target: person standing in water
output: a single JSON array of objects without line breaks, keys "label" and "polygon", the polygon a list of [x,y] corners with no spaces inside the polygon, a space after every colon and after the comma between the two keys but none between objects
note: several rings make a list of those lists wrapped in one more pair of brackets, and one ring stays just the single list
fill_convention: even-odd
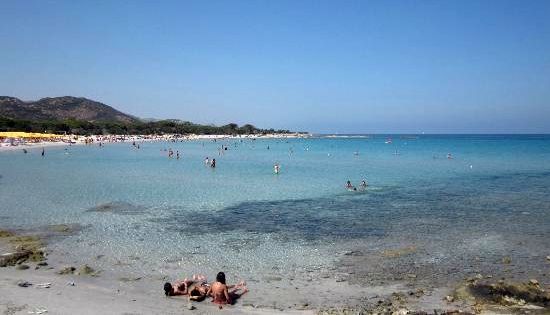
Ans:
[{"label": "person standing in water", "polygon": [[210,162],[209,157],[206,157],[204,161],[205,163],[205,165],[210,165]]},{"label": "person standing in water", "polygon": [[274,166],[274,172],[275,174],[279,174],[280,170],[280,165],[277,163],[275,163]]},{"label": "person standing in water", "polygon": [[41,156],[44,157],[45,155],[45,150],[46,149],[42,148]]},{"label": "person standing in water", "polygon": [[360,183],[360,187],[363,191],[364,190],[366,189],[368,185],[366,181],[367,180],[362,180],[361,185]]},{"label": "person standing in water", "polygon": [[212,159],[211,165],[210,163],[211,168],[215,168],[216,166],[216,159]]}]

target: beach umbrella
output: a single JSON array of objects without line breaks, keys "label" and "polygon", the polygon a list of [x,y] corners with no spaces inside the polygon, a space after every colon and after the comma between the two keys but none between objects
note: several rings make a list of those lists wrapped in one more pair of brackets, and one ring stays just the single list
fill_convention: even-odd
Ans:
[{"label": "beach umbrella", "polygon": [[52,134],[46,133],[39,133],[19,132],[0,132],[0,138],[39,138],[43,139],[60,138],[63,136],[61,135]]}]

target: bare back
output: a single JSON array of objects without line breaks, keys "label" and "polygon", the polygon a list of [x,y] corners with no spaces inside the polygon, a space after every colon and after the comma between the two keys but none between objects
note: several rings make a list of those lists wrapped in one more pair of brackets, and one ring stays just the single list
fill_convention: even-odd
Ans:
[{"label": "bare back", "polygon": [[228,289],[226,285],[219,282],[215,282],[211,287],[210,289],[210,293],[213,298],[213,302],[219,304],[230,304],[231,300],[228,293]]}]

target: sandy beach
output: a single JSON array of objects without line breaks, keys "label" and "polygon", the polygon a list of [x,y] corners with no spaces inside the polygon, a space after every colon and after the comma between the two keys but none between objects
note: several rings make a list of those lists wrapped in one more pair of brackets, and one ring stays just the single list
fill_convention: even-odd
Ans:
[{"label": "sandy beach", "polygon": [[[82,276],[65,276],[53,275],[51,270],[15,270],[11,268],[0,268],[0,313],[5,314],[38,314],[46,310],[48,314],[180,314],[184,313],[205,314],[225,313],[232,314],[281,314],[279,310],[259,308],[239,305],[233,306],[226,306],[223,310],[219,310],[216,305],[208,302],[198,303],[188,303],[186,297],[178,297],[168,298],[162,295],[158,285],[160,281],[147,283],[143,288],[137,288],[130,284],[118,282],[109,283],[108,280]],[[314,314],[314,311],[284,310],[289,314]],[[33,284],[28,287],[20,287],[16,284],[22,282],[23,280]],[[47,288],[39,284],[51,284]],[[193,305],[193,310],[188,309]]]},{"label": "sandy beach", "polygon": [[[105,270],[95,270],[87,265],[71,265],[61,253],[47,249],[46,240],[53,240],[73,232],[69,226],[58,225],[45,230],[17,234],[7,231],[0,231],[0,264],[6,262],[5,257],[29,248],[40,253],[40,259],[24,258],[19,260],[12,266],[0,267],[0,311],[4,314],[208,314],[241,314],[245,315],[290,314],[455,314],[546,314],[550,296],[536,280],[510,285],[493,281],[492,276],[477,275],[466,279],[457,286],[440,286],[431,284],[411,276],[406,280],[377,285],[360,285],[329,276],[323,276],[312,281],[303,282],[277,278],[263,279],[268,282],[278,282],[283,290],[271,290],[260,282],[252,282],[248,284],[251,291],[242,297],[233,305],[226,305],[221,309],[210,301],[190,302],[186,296],[165,297],[161,289],[163,282],[173,280],[163,276],[147,275],[132,278]],[[502,285],[506,293],[475,291],[487,285],[491,288]],[[357,253],[345,253],[350,258],[357,257]],[[396,258],[401,253],[393,252],[391,257]]]},{"label": "sandy beach", "polygon": [[[451,288],[439,288],[430,292],[415,291],[411,294],[404,287],[396,286],[376,287],[359,291],[364,295],[362,306],[352,305],[338,305],[344,297],[358,293],[357,288],[344,285],[338,287],[332,286],[331,296],[322,298],[323,305],[334,301],[334,307],[319,307],[315,304],[321,302],[312,295],[311,305],[297,305],[293,307],[285,307],[253,304],[253,298],[245,297],[235,305],[220,308],[208,301],[189,303],[184,296],[167,298],[163,295],[159,287],[163,281],[148,279],[143,279],[137,284],[81,275],[56,275],[50,267],[41,267],[37,271],[32,267],[28,270],[18,270],[12,268],[0,268],[0,311],[4,314],[47,314],[87,314],[241,314],[245,315],[262,314],[372,314],[380,313],[387,314],[455,314],[459,313],[496,314],[546,314],[547,310],[541,306],[515,301],[512,297],[508,306],[494,305],[490,307],[486,306],[476,311],[474,306],[483,306],[472,301],[462,301],[451,303],[444,300]],[[269,296],[271,299],[288,302],[293,300],[290,295]],[[317,284],[309,287],[314,293],[321,285]],[[19,287],[22,282],[30,283],[28,287]]]}]

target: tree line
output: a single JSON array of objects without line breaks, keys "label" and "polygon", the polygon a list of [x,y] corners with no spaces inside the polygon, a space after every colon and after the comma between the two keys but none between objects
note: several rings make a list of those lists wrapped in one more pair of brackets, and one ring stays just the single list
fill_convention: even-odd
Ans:
[{"label": "tree line", "polygon": [[138,121],[140,122],[125,123],[106,121],[91,122],[82,120],[73,119],[40,121],[20,120],[0,117],[0,131],[17,131],[46,133],[65,134],[88,135],[124,134],[128,135],[151,134],[159,135],[166,134],[200,134],[209,135],[214,134],[233,135],[256,134],[290,133],[288,130],[260,129],[250,124],[246,124],[242,126],[232,123],[223,126],[205,125],[179,121],[169,120],[165,120],[146,122]]}]

